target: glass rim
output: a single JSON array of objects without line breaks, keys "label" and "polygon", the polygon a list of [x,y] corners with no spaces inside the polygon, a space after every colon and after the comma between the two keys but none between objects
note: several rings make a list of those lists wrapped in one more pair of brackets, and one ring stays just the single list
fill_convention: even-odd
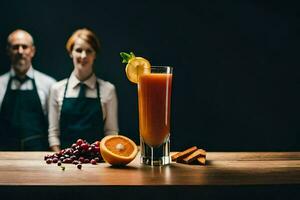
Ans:
[{"label": "glass rim", "polygon": [[173,69],[173,67],[172,66],[164,65],[154,65],[150,67],[153,68],[169,68]]}]

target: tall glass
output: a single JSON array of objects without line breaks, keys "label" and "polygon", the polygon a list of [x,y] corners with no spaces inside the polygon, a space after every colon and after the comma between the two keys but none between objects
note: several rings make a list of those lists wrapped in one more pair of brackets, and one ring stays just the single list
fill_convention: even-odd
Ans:
[{"label": "tall glass", "polygon": [[151,66],[151,74],[144,74],[139,77],[138,86],[139,121],[140,142],[141,150],[141,163],[149,165],[166,165],[170,163],[170,111],[171,99],[172,77],[173,70],[172,67],[166,66]]}]

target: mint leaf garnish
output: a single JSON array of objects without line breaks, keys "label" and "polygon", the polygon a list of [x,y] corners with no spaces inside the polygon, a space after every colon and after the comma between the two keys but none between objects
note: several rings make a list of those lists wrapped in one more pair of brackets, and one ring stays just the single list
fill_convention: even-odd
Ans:
[{"label": "mint leaf garnish", "polygon": [[122,59],[122,63],[128,63],[128,62],[130,59],[135,57],[134,53],[132,52],[128,53],[130,54],[123,52],[121,52],[120,55]]}]

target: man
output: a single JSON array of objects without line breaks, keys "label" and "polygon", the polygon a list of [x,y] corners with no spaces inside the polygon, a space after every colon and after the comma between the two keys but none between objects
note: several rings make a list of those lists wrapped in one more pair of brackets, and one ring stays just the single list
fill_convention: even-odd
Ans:
[{"label": "man", "polygon": [[32,36],[26,31],[18,29],[14,31],[8,36],[7,43],[7,51],[11,61],[11,70],[0,77],[0,150],[10,150],[39,151],[48,149],[47,138],[47,131],[48,127],[47,118],[47,105],[48,97],[51,85],[56,82],[54,79],[32,68],[32,59],[35,54],[35,48]]}]

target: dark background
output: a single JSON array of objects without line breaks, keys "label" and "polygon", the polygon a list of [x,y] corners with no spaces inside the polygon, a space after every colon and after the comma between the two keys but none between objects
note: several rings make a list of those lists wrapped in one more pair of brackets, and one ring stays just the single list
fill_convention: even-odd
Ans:
[{"label": "dark background", "polygon": [[98,76],[116,85],[119,103],[119,119],[120,133],[138,141],[137,87],[127,80],[119,54],[122,51],[134,51],[136,55],[145,57],[154,65],[169,65],[174,67],[172,110],[171,151],[182,150],[193,145],[213,151],[290,151],[299,150],[300,112],[300,79],[299,58],[300,28],[299,5],[293,1],[179,1],[145,0],[141,1],[99,1],[94,0],[78,1],[65,0],[57,1],[33,1],[1,0],[0,5],[0,74],[6,72],[10,65],[5,49],[7,34],[18,28],[23,28],[32,34],[35,40],[37,51],[33,64],[35,68],[52,76],[58,80],[66,78],[72,70],[72,63],[65,49],[65,43],[74,30],[84,27],[92,29],[100,38],[102,45],[102,50],[96,61],[96,71]]}]

